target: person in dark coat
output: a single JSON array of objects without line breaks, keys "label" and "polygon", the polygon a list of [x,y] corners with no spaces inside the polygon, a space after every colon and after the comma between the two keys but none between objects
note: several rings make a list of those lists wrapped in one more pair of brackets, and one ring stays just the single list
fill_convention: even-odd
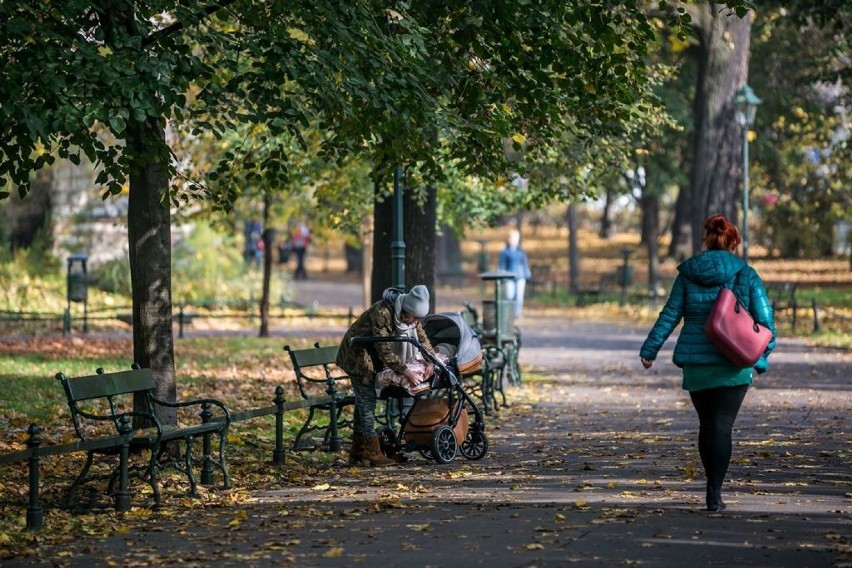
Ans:
[{"label": "person in dark coat", "polygon": [[375,374],[383,368],[388,368],[405,377],[413,384],[419,381],[413,370],[405,365],[414,357],[413,348],[409,343],[381,343],[363,344],[351,342],[354,337],[380,336],[384,337],[409,335],[416,338],[423,347],[434,354],[433,348],[420,321],[430,310],[430,296],[426,285],[415,285],[407,294],[396,288],[388,288],[383,292],[382,299],[370,306],[351,324],[340,344],[336,364],[348,374],[352,383],[356,401],[353,440],[348,463],[352,465],[361,464],[371,466],[380,466],[396,463],[382,454],[375,426],[375,408],[377,400],[375,385]]},{"label": "person in dark coat", "polygon": [[[698,448],[706,477],[706,508],[711,511],[725,510],[726,506],[722,499],[722,487],[732,455],[732,428],[755,371],[762,375],[767,369],[767,360],[776,343],[773,309],[763,283],[756,271],[733,253],[741,242],[738,229],[722,215],[715,215],[705,221],[704,251],[688,259],[678,266],[678,272],[668,299],[640,350],[640,361],[646,370],[651,367],[664,343],[683,319],[684,323],[674,349],[673,362],[683,370],[683,388],[688,391],[699,418]],[[752,367],[740,368],[733,366],[708,339],[704,331],[704,326],[718,293],[724,285],[729,287],[755,320],[772,331],[772,338],[763,354]]]}]

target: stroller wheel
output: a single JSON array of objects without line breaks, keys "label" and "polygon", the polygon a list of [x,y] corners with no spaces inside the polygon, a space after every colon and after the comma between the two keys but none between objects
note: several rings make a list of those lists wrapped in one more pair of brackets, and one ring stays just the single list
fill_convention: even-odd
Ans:
[{"label": "stroller wheel", "polygon": [[434,432],[432,438],[432,453],[435,460],[441,464],[446,464],[452,462],[456,455],[458,449],[458,445],[456,440],[454,431],[446,425],[440,425]]},{"label": "stroller wheel", "polygon": [[459,449],[460,453],[466,458],[470,460],[478,460],[485,456],[488,450],[488,440],[485,432],[477,432],[475,428],[470,428],[465,439]]},{"label": "stroller wheel", "polygon": [[419,452],[423,457],[430,460],[434,459],[433,454],[431,448],[423,448],[419,450]]}]

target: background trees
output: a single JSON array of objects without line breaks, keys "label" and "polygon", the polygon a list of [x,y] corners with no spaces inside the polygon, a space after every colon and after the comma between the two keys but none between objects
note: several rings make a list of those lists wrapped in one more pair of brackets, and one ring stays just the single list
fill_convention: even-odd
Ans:
[{"label": "background trees", "polygon": [[[0,181],[26,195],[32,173],[60,158],[77,162],[84,155],[96,165],[105,194],[129,193],[128,224],[133,295],[134,359],[156,371],[161,398],[174,398],[170,263],[171,209],[214,197],[217,204],[227,210],[240,184],[253,184],[268,196],[288,186],[295,155],[309,148],[303,132],[310,126],[321,134],[317,156],[341,162],[357,157],[370,168],[379,194],[394,166],[405,166],[413,180],[420,176],[430,204],[443,181],[476,178],[490,200],[504,191],[513,168],[504,159],[504,141],[510,139],[533,160],[571,145],[584,150],[576,156],[616,156],[619,152],[594,152],[603,141],[614,147],[631,148],[634,129],[662,113],[650,89],[653,74],[645,61],[655,36],[655,22],[642,5],[484,0],[465,3],[435,2],[413,6],[369,0],[343,3],[275,0],[264,2],[225,0],[215,3],[118,0],[106,6],[82,0],[53,4],[2,3],[0,9],[3,80],[0,84]],[[184,156],[176,155],[172,132],[219,138],[259,125],[264,143],[229,146],[208,178],[171,184]],[[576,185],[546,184],[522,200],[532,204],[577,193]],[[677,31],[686,30],[685,12],[672,11],[664,16]],[[422,280],[435,265],[426,261],[411,278]],[[578,160],[568,177],[591,170]],[[742,9],[745,2],[732,0],[726,6]],[[350,210],[339,210],[339,218],[354,218]],[[423,238],[428,240],[433,222],[428,222]]]}]

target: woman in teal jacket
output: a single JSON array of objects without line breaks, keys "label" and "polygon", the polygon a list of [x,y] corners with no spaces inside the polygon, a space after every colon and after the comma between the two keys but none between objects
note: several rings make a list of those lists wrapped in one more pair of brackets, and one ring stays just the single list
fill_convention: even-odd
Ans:
[{"label": "woman in teal jacket", "polygon": [[[732,428],[755,371],[760,374],[767,370],[767,359],[775,345],[775,328],[772,308],[764,286],[758,274],[734,253],[741,241],[737,228],[721,215],[714,215],[705,222],[704,251],[680,264],[669,298],[640,350],[640,359],[646,369],[651,367],[660,349],[683,318],[684,323],[674,350],[673,362],[683,370],[683,388],[688,391],[699,418],[698,446],[707,481],[706,504],[708,510],[719,511],[726,508],[721,495],[721,489],[730,462],[732,450]],[[704,326],[719,291],[724,286],[730,287],[741,303],[758,322],[771,330],[773,337],[762,356],[752,367],[740,368],[733,366],[705,335]]]}]

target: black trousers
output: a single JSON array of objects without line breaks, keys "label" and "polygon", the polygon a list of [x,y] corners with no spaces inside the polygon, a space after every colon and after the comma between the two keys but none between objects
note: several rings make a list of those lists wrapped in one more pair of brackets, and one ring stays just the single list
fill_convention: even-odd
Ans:
[{"label": "black trousers", "polygon": [[723,387],[690,392],[692,402],[698,414],[700,423],[698,441],[699,453],[706,473],[708,487],[721,488],[728,469],[732,453],[732,431],[737,415],[748,389],[748,384],[731,387]]}]

